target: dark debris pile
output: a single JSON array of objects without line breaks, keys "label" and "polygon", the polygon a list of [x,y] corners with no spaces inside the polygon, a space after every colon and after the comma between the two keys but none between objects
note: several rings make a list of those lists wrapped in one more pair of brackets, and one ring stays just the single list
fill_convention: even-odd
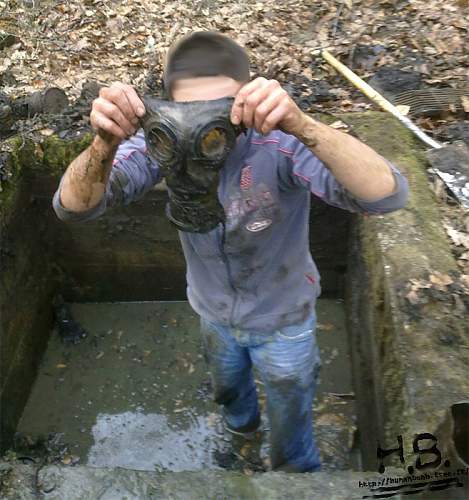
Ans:
[{"label": "dark debris pile", "polygon": [[62,433],[50,433],[45,436],[40,436],[33,438],[26,434],[17,432],[14,437],[13,445],[6,452],[2,458],[8,462],[17,462],[26,464],[45,465],[53,464],[72,465],[76,465],[79,461],[79,457],[70,453],[69,445],[64,442]]}]

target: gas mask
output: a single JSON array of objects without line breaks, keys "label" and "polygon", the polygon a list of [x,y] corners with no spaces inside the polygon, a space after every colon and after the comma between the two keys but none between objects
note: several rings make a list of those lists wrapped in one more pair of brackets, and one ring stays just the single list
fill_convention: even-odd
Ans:
[{"label": "gas mask", "polygon": [[225,214],[217,194],[219,179],[219,173],[236,142],[236,138],[245,128],[231,124],[230,117],[231,109],[234,99],[230,97],[206,101],[178,102],[162,100],[154,97],[143,96],[146,113],[142,120],[148,152],[157,163],[162,172],[168,186],[169,202],[166,207],[166,214],[169,219],[181,231],[204,233],[213,229],[221,222],[225,222]]}]

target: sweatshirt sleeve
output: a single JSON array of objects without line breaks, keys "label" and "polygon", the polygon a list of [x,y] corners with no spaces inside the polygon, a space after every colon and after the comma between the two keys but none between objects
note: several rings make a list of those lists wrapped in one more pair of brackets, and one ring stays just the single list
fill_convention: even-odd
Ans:
[{"label": "sweatshirt sleeve", "polygon": [[162,181],[161,171],[147,153],[143,132],[141,129],[130,139],[121,143],[116,153],[104,196],[98,205],[88,210],[79,212],[72,211],[64,207],[60,200],[60,195],[64,178],[63,175],[53,197],[52,204],[54,210],[59,219],[69,222],[83,222],[98,218],[109,208],[121,205],[126,205],[141,198],[156,184]]},{"label": "sweatshirt sleeve", "polygon": [[338,182],[331,172],[318,157],[301,142],[293,136],[285,134],[279,150],[281,154],[279,172],[281,186],[285,188],[303,187],[308,189],[326,203],[349,211],[370,214],[382,214],[394,211],[404,207],[407,203],[409,190],[408,181],[395,165],[383,158],[390,167],[396,182],[396,187],[394,193],[374,201],[368,201],[355,197],[343,186]]}]

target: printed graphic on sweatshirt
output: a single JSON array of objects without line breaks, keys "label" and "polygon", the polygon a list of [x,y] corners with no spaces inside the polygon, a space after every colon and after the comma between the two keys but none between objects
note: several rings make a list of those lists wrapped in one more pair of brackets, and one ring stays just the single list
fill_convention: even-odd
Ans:
[{"label": "printed graphic on sweatshirt", "polygon": [[243,228],[252,233],[256,233],[264,230],[271,226],[279,212],[279,208],[269,188],[263,183],[257,184],[253,182],[252,167],[246,166],[241,170],[240,184],[238,189],[229,195],[225,210],[227,219],[226,226],[228,231],[239,230]]}]

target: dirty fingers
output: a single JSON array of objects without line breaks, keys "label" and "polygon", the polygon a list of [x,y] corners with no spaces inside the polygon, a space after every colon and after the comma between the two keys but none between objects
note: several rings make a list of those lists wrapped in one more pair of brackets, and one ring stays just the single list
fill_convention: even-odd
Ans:
[{"label": "dirty fingers", "polygon": [[243,123],[247,128],[254,128],[260,133],[265,135],[269,133],[274,129],[279,128],[288,133],[296,129],[301,121],[303,114],[296,104],[290,97],[286,91],[281,87],[278,81],[259,77],[243,86],[239,91],[232,106],[231,119],[232,123],[237,124]]},{"label": "dirty fingers", "polygon": [[104,87],[100,90],[99,97],[93,101],[92,110],[90,116],[90,122],[93,129],[105,140],[111,143],[118,143],[122,140],[129,137],[135,133],[138,127],[139,119],[146,113],[142,102],[132,86],[120,83],[115,83],[108,87]]}]

